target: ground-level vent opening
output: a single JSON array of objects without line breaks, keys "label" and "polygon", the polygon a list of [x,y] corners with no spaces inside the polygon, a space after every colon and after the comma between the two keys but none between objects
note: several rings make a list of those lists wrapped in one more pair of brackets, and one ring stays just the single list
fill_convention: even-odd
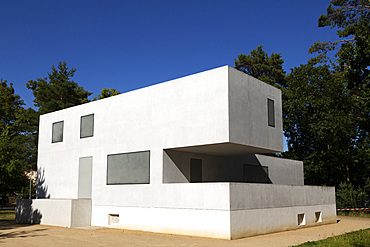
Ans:
[{"label": "ground-level vent opening", "polygon": [[319,212],[315,212],[315,223],[319,223],[322,222],[322,215],[321,211],[317,211]]},{"label": "ground-level vent opening", "polygon": [[118,225],[119,223],[119,214],[109,214],[109,225]]},{"label": "ground-level vent opening", "polygon": [[303,213],[301,214],[299,214],[297,215],[298,219],[298,226],[302,226],[305,225],[305,214]]}]

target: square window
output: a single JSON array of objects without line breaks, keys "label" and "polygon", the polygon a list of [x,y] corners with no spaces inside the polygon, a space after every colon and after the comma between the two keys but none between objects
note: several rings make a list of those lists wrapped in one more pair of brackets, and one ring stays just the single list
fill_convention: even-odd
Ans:
[{"label": "square window", "polygon": [[274,105],[274,101],[270,99],[267,99],[268,116],[268,126],[275,127],[275,116]]},{"label": "square window", "polygon": [[59,121],[61,122],[57,122],[53,123],[52,128],[52,143],[62,142],[63,140],[63,131],[64,121]]},{"label": "square window", "polygon": [[94,133],[94,114],[90,114],[90,115],[83,116],[81,117],[80,128],[80,138],[92,137]]},{"label": "square window", "polygon": [[305,225],[305,215],[306,214],[302,213],[297,215],[298,219],[298,226],[302,226]]},{"label": "square window", "polygon": [[322,222],[322,215],[321,211],[317,211],[319,212],[315,212],[315,223],[319,223]]},{"label": "square window", "polygon": [[108,155],[107,160],[107,185],[122,184],[150,184],[150,151],[142,151],[144,152],[139,152]]},{"label": "square window", "polygon": [[112,225],[119,225],[119,214],[109,214],[109,223],[107,224]]}]

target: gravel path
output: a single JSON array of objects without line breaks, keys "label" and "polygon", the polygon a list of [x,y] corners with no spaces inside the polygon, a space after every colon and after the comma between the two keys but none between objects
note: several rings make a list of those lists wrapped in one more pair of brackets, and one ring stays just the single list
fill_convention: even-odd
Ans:
[{"label": "gravel path", "polygon": [[195,237],[151,233],[136,231],[117,229],[93,229],[88,230],[46,226],[42,225],[22,225],[7,221],[0,221],[0,246],[87,246],[91,247],[96,246],[186,246],[210,246],[214,247],[225,246],[244,246],[263,247],[274,246],[274,247],[295,245],[309,241],[313,241],[361,229],[370,228],[370,218],[338,217],[339,222],[334,224],[303,228],[301,229],[252,237],[229,241]]}]

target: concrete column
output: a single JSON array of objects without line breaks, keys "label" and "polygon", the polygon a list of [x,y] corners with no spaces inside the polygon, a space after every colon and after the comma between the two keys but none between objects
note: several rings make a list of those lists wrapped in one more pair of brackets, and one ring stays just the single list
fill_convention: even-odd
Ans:
[{"label": "concrete column", "polygon": [[150,184],[154,184],[159,185],[157,184],[162,184],[163,178],[163,149],[151,149],[150,152]]}]

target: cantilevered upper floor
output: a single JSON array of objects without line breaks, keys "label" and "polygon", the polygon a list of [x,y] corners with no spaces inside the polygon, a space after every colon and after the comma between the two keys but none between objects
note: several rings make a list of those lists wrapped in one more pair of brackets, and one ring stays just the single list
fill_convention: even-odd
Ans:
[{"label": "cantilevered upper floor", "polygon": [[281,94],[280,90],[228,66],[218,68],[158,84],[105,99],[92,102],[40,116],[40,125],[39,149],[41,153],[58,153],[66,151],[103,147],[111,152],[117,151],[134,152],[138,150],[150,150],[154,148],[170,149],[214,155],[235,155],[253,153],[267,153],[283,151],[282,111]]}]

